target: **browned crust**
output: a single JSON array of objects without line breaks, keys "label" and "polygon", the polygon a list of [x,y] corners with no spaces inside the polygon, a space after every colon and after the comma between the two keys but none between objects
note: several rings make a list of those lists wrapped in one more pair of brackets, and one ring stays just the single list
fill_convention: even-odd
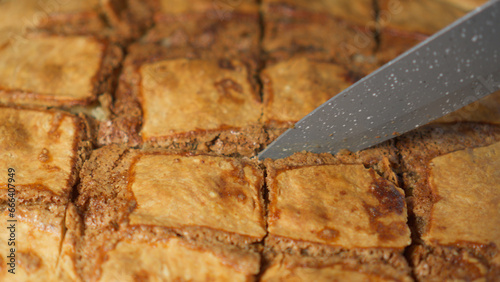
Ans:
[{"label": "browned crust", "polygon": [[276,62],[298,55],[307,57],[311,59],[331,61],[345,66],[359,73],[367,74],[377,68],[376,62],[373,56],[376,48],[375,33],[374,27],[361,27],[341,19],[336,18],[325,13],[317,13],[300,10],[293,10],[289,12],[288,8],[280,8],[277,13],[264,12],[264,32],[262,46],[267,60]]},{"label": "browned crust", "polygon": [[143,143],[140,135],[139,135],[142,123],[142,108],[139,99],[139,84],[141,79],[137,69],[143,64],[161,60],[179,58],[183,57],[188,58],[197,58],[199,55],[194,50],[181,48],[173,49],[166,48],[155,44],[147,44],[135,43],[128,47],[128,53],[124,60],[122,69],[115,95],[115,100],[111,109],[113,114],[110,120],[101,123],[98,130],[97,139],[97,145],[102,146],[112,144],[126,144],[132,147],[138,146]]},{"label": "browned crust", "polygon": [[[116,70],[120,65],[123,55],[121,49],[116,45],[103,40],[98,39],[94,37],[88,37],[96,40],[101,44],[103,53],[102,53],[100,66],[97,72],[92,79],[93,90],[92,91],[92,96],[84,99],[60,99],[51,95],[25,91],[16,89],[0,89],[0,95],[7,99],[6,105],[15,106],[15,105],[32,106],[37,106],[46,108],[55,107],[59,107],[66,108],[76,106],[86,106],[96,102],[97,96],[103,93],[111,93],[116,82]],[[38,33],[36,34],[31,34],[30,37],[57,37],[57,35],[51,35],[43,33]]]},{"label": "browned crust", "polygon": [[[380,175],[394,183],[398,183],[399,181],[395,171],[399,166],[396,150],[392,142],[390,141],[368,149],[354,153],[347,151],[342,151],[335,155],[325,153],[321,154],[315,154],[306,152],[294,154],[290,157],[284,159],[274,160],[266,159],[264,163],[267,171],[266,182],[269,192],[268,198],[271,203],[268,204],[268,223],[272,218],[271,207],[269,207],[277,195],[272,187],[275,185],[275,178],[280,171],[309,166],[362,164],[366,167],[372,168]],[[268,256],[274,256],[280,253],[288,253],[297,255],[312,256],[335,256],[339,253],[351,253],[355,256],[366,256],[366,253],[375,254],[380,259],[390,256],[400,256],[403,262],[402,251],[392,248],[368,248],[348,249],[341,247],[330,246],[323,244],[291,239],[270,234],[266,237],[265,244],[265,248]]]},{"label": "browned crust", "polygon": [[[64,222],[64,228],[65,232],[61,246],[61,251],[59,256],[58,279],[65,280],[72,279],[72,273],[76,274],[77,281],[83,281],[82,278],[81,273],[77,267],[79,262],[77,253],[78,248],[83,244],[83,236],[84,232],[83,228],[82,217],[75,205],[73,203],[69,203],[66,207]],[[68,261],[69,265],[64,262]]]},{"label": "browned crust", "polygon": [[396,144],[401,156],[403,176],[403,187],[408,197],[409,213],[415,216],[416,222],[415,231],[417,235],[422,235],[427,229],[430,218],[431,207],[436,200],[428,184],[429,170],[429,162],[435,157],[456,151],[471,148],[486,146],[491,144],[500,140],[500,127],[488,124],[470,123],[458,123],[454,124],[445,124],[429,125],[413,131],[397,138]]},{"label": "browned crust", "polygon": [[411,281],[410,268],[402,255],[391,253],[386,253],[375,250],[367,250],[349,251],[340,249],[330,256],[325,256],[313,257],[301,255],[302,256],[292,255],[287,253],[278,255],[273,258],[268,257],[264,267],[266,269],[277,264],[281,265],[288,269],[292,270],[296,268],[305,268],[321,270],[322,268],[326,268],[334,266],[341,266],[343,270],[353,271],[387,279],[392,279],[400,281],[407,280]]},{"label": "browned crust", "polygon": [[356,152],[352,152],[345,150],[333,155],[327,153],[317,154],[306,152],[296,153],[288,158],[275,160],[267,159],[264,162],[267,169],[268,178],[274,176],[278,170],[282,170],[306,166],[328,165],[351,164],[361,164],[367,167],[373,168],[378,173],[385,178],[396,184],[400,183],[395,172],[399,167],[399,161],[397,157],[397,153],[393,141],[390,140],[386,142],[364,150]]},{"label": "browned crust", "polygon": [[[98,146],[113,144],[126,144],[132,147],[143,145],[147,147],[160,147],[178,150],[193,150],[203,152],[214,152],[218,154],[230,156],[255,156],[267,139],[267,135],[259,123],[245,128],[233,128],[221,126],[221,128],[212,130],[199,130],[167,136],[153,138],[144,141],[140,134],[144,109],[141,105],[141,93],[140,88],[141,78],[138,70],[141,65],[158,61],[178,58],[203,59],[212,58],[209,52],[188,47],[168,48],[153,43],[137,43],[130,46],[123,65],[123,69],[115,96],[115,102],[113,106],[113,115],[110,120],[101,123],[98,135]],[[249,70],[248,82],[253,86],[255,99],[261,100],[257,95],[259,87],[254,76],[257,66],[257,62],[248,57],[240,59]],[[230,67],[230,60],[226,57],[218,58],[218,62],[221,67]]]},{"label": "browned crust", "polygon": [[144,42],[156,43],[169,48],[187,47],[208,52],[213,56],[218,57],[229,57],[250,56],[257,59],[260,50],[259,45],[260,32],[259,23],[259,17],[257,12],[253,13],[231,12],[223,16],[207,12],[205,13],[194,13],[175,15],[163,15],[161,20],[150,30],[147,33],[143,39]]},{"label": "browned crust", "polygon": [[[293,127],[298,120],[284,120],[268,119],[264,121],[264,127],[267,134],[267,139],[264,145],[267,146],[288,129]],[[272,56],[265,63],[266,68],[285,61],[296,59],[308,58],[307,60],[319,63],[324,63],[336,65],[335,61],[330,59],[312,57],[308,55],[296,54],[284,51],[273,52]],[[265,69],[259,73],[260,81],[262,85],[264,114],[266,112],[266,108],[273,103],[275,96],[274,90],[275,92],[274,82],[269,74]],[[351,69],[344,68],[345,72],[341,76],[344,81],[353,84],[365,76]],[[312,81],[315,85],[320,83]],[[300,92],[296,94],[300,96]]]},{"label": "browned crust", "polygon": [[[182,154],[187,156],[204,155],[216,155],[189,152],[171,151],[158,149],[140,150],[130,149],[124,146],[116,145],[110,145],[93,151],[89,159],[85,164],[80,174],[81,180],[78,186],[79,195],[75,204],[84,215],[85,242],[79,251],[79,266],[82,270],[83,275],[95,275],[99,273],[99,267],[105,258],[105,253],[114,247],[118,241],[127,238],[131,240],[161,240],[161,238],[178,237],[202,244],[224,244],[228,246],[233,245],[239,249],[254,252],[260,247],[254,244],[258,239],[204,227],[190,226],[179,229],[144,225],[129,225],[128,215],[134,210],[136,203],[133,193],[129,188],[130,170],[134,161],[143,154]],[[248,159],[233,159],[250,166],[259,171],[256,163]]]},{"label": "browned crust", "polygon": [[48,13],[43,19],[33,30],[42,31],[53,34],[68,35],[91,35],[120,44],[127,44],[132,40],[138,38],[152,23],[152,14],[151,5],[148,5],[148,1],[130,0],[106,0],[101,2],[92,10],[74,13]]},{"label": "browned crust", "polygon": [[430,280],[437,281],[448,281],[452,280],[469,281],[476,281],[479,279],[485,279],[485,281],[496,281],[500,275],[500,266],[491,262],[497,251],[493,245],[481,250],[464,247],[448,247],[440,246],[434,247],[418,245],[411,248],[411,255],[410,257],[414,275],[420,281],[426,281]]},{"label": "browned crust", "polygon": [[76,13],[72,13],[50,14],[37,26],[37,30],[43,30],[55,34],[75,35],[76,34],[100,34],[106,28],[106,24],[102,19],[97,9],[93,11],[88,11]]},{"label": "browned crust", "polygon": [[127,44],[141,36],[152,24],[152,19],[153,11],[149,2],[151,0],[108,0],[103,2],[101,9],[106,21],[111,28],[110,32],[105,36],[114,42],[118,42],[123,44]]},{"label": "browned crust", "polygon": [[280,236],[270,234],[266,237],[264,249],[266,255],[271,257],[281,253],[309,257],[327,257],[334,256],[349,257],[359,257],[360,260],[384,260],[390,257],[397,257],[401,264],[404,260],[402,253],[403,249],[385,248],[348,248],[333,246],[327,246],[323,244],[287,238]]},{"label": "browned crust", "polygon": [[[17,201],[21,204],[29,204],[42,203],[46,204],[53,203],[65,205],[69,202],[75,185],[79,180],[79,173],[84,163],[89,157],[93,147],[92,137],[92,133],[88,125],[87,121],[84,116],[78,117],[63,111],[53,109],[48,111],[49,112],[54,114],[71,118],[76,128],[76,135],[72,147],[72,151],[76,153],[72,160],[70,176],[66,184],[66,190],[61,194],[56,194],[49,189],[49,187],[45,187],[42,185],[25,185],[16,190],[16,195]],[[3,188],[0,192],[0,203],[4,203],[8,201],[8,191]],[[48,112],[46,110],[38,109],[29,109],[35,111]],[[6,107],[0,105],[0,109],[5,108]],[[24,109],[20,107],[15,107],[13,108]]]},{"label": "browned crust", "polygon": [[147,140],[146,147],[161,147],[171,149],[188,151],[211,152],[221,155],[237,157],[238,156],[255,156],[262,147],[262,144],[266,142],[266,134],[262,126],[258,124],[244,128],[229,128],[221,127],[220,129],[208,130],[200,130],[188,132],[185,134],[179,134],[166,137],[154,138]]},{"label": "browned crust", "polygon": [[[14,214],[16,214],[18,220],[15,226],[27,224],[30,224],[33,229],[37,229],[45,232],[59,234],[61,239],[59,252],[43,255],[54,255],[57,259],[59,265],[46,265],[54,272],[49,274],[53,278],[66,281],[72,277],[68,272],[72,273],[76,273],[75,263],[76,261],[75,249],[81,238],[81,232],[80,217],[72,204],[62,205],[59,203],[31,203],[29,204],[23,203],[16,206],[16,210]],[[40,262],[45,263],[36,254],[37,250],[32,250],[35,252],[34,256],[35,260],[29,260],[22,261],[22,257],[30,254],[29,249],[24,248],[28,253],[22,253],[18,250],[16,254],[18,266],[27,269],[36,269],[40,266]],[[8,206],[4,204],[0,204],[0,211],[6,210]],[[62,258],[68,262],[62,265]],[[79,281],[80,277],[77,276],[75,281]],[[40,241],[35,243],[40,246]],[[6,273],[6,268],[1,269]],[[27,242],[29,246],[32,243]]]},{"label": "browned crust", "polygon": [[[171,151],[159,149],[136,150],[117,145],[110,145],[94,151],[82,170],[81,175],[81,181],[78,187],[79,195],[76,203],[85,215],[85,223],[87,232],[91,233],[97,230],[115,230],[122,226],[122,228],[147,232],[155,232],[166,229],[168,233],[194,239],[199,238],[206,240],[222,241],[236,245],[245,246],[261,239],[231,233],[204,227],[190,226],[181,229],[142,225],[130,226],[128,220],[128,216],[136,206],[136,202],[133,193],[129,187],[129,179],[131,179],[131,167],[135,160],[143,154],[163,154],[167,155],[178,154],[189,156],[203,155],[218,156],[214,154],[197,153],[191,152]],[[254,161],[245,158],[232,160],[260,171],[259,167]],[[107,206],[112,207],[113,213],[108,209],[102,209]],[[264,178],[259,185],[263,185]],[[264,205],[262,198],[260,205]]]},{"label": "browned crust", "polygon": [[[401,154],[403,186],[409,198],[407,199],[414,243],[410,249],[411,259],[416,277],[423,280],[430,279],[435,279],[439,280],[455,278],[457,279],[472,280],[476,277],[483,277],[479,272],[478,264],[486,269],[486,277],[494,277],[500,273],[499,267],[492,262],[494,255],[498,252],[498,248],[493,245],[481,245],[458,241],[456,246],[428,246],[421,240],[421,236],[428,230],[431,216],[431,210],[433,205],[438,199],[428,184],[431,160],[436,157],[463,149],[481,147],[490,145],[500,140],[500,127],[488,124],[472,123],[457,123],[455,124],[433,124],[413,131],[397,138],[396,144]],[[470,260],[477,260],[477,264],[473,264]]]}]

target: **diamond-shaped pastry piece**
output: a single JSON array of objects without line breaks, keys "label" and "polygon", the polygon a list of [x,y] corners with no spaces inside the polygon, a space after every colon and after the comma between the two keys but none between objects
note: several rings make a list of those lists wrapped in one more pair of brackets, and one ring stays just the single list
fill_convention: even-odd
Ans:
[{"label": "diamond-shaped pastry piece", "polygon": [[61,106],[86,105],[94,101],[99,94],[108,90],[110,84],[108,80],[117,66],[121,53],[116,47],[90,37],[78,36],[71,37],[51,36],[36,36],[22,44],[12,45],[6,45],[0,48],[0,63],[3,67],[0,71],[0,102],[8,104],[19,104],[49,106]]},{"label": "diamond-shaped pastry piece", "polygon": [[[0,169],[7,172],[10,167],[15,170],[14,175],[15,185],[17,190],[16,197],[21,202],[58,202],[63,203],[67,202],[78,175],[81,166],[91,146],[86,127],[81,119],[64,112],[33,110],[28,110],[0,107]],[[9,184],[7,178],[3,178],[0,182],[1,201],[6,201]]]}]

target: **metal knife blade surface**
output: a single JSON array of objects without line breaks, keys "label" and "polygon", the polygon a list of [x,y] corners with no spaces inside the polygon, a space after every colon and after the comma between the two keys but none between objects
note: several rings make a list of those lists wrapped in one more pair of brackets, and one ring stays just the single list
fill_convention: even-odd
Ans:
[{"label": "metal knife blade surface", "polygon": [[342,149],[356,151],[367,148],[425,124],[458,109],[500,89],[500,0],[493,0],[478,8],[390,62],[335,96],[295,124],[294,128],[288,130],[258,155],[259,159],[277,159],[289,156],[296,152],[305,151],[317,153],[329,152],[333,154]]}]

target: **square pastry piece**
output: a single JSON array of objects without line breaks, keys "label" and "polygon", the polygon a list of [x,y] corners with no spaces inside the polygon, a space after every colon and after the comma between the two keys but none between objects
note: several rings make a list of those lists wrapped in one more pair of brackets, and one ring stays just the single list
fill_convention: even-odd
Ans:
[{"label": "square pastry piece", "polygon": [[443,127],[427,127],[406,135],[399,143],[406,173],[404,177],[405,185],[411,194],[412,212],[415,218],[415,230],[419,237],[419,243],[412,249],[411,256],[416,277],[423,280],[469,280],[484,279],[493,281],[500,273],[500,204],[500,128],[489,125],[472,123]]},{"label": "square pastry piece", "polygon": [[0,269],[0,280],[5,281],[77,281],[78,276],[75,267],[75,249],[76,243],[79,239],[79,228],[81,221],[74,206],[70,205],[66,210],[65,206],[51,204],[45,205],[17,205],[14,212],[9,212],[9,207],[5,204],[0,204],[0,220],[6,224],[0,231],[0,261],[2,265]]},{"label": "square pastry piece", "polygon": [[368,73],[373,69],[375,60],[372,56],[376,46],[374,31],[375,19],[375,10],[371,0],[356,1],[317,1],[310,3],[306,1],[280,0],[267,0],[262,3],[264,33],[262,45],[263,49],[271,60],[281,60],[297,55],[326,60],[332,60],[363,72]]},{"label": "square pastry piece", "polygon": [[2,68],[0,72],[0,103],[6,104],[69,107],[77,105],[88,105],[95,101],[99,95],[110,90],[114,70],[119,64],[121,57],[121,52],[118,47],[96,39],[92,37],[80,36],[67,37],[34,35],[29,41],[22,44],[8,44],[0,47],[0,64]]},{"label": "square pastry piece", "polygon": [[261,80],[263,83],[264,102],[263,121],[269,133],[269,143],[287,129],[322,104],[352,84],[353,80],[355,79],[350,71],[340,65],[318,61],[314,61],[304,57],[297,57],[268,66],[261,72]]},{"label": "square pastry piece", "polygon": [[[85,211],[86,238],[87,248],[83,249],[83,256],[90,258],[83,267],[90,277],[102,272],[94,266],[106,257],[120,262],[103,265],[102,274],[111,277],[121,272],[125,275],[134,275],[141,264],[146,274],[166,280],[172,274],[174,278],[185,279],[220,277],[249,277],[258,273],[260,260],[254,243],[261,241],[266,234],[262,193],[263,172],[249,160],[207,155],[194,155],[154,150],[131,150],[112,145],[95,151],[83,170],[78,203]],[[140,250],[144,250],[144,255],[134,258],[140,260],[132,270],[127,267],[128,263],[122,254]],[[180,258],[186,256],[193,264],[191,269]],[[221,269],[221,273],[212,273],[212,269]],[[96,249],[101,251],[96,254],[91,251]]]},{"label": "square pastry piece", "polygon": [[272,162],[266,160],[267,174],[267,183],[269,191],[268,220],[268,234],[265,244],[270,258],[284,252],[307,257],[318,256],[340,260],[345,259],[358,260],[355,267],[360,267],[362,261],[388,264],[406,277],[409,270],[402,253],[403,249],[410,244],[410,232],[407,223],[405,196],[403,190],[379,174],[383,170],[387,176],[391,174],[389,148],[383,146],[355,154],[342,152],[338,156],[306,154],[296,154],[289,158]]},{"label": "square pastry piece", "polygon": [[100,144],[116,143],[143,144],[148,146],[205,151],[214,151],[220,154],[253,156],[263,142],[265,135],[260,122],[262,111],[262,105],[257,83],[254,79],[255,74],[251,65],[247,61],[220,59],[200,59],[193,53],[190,60],[182,57],[191,55],[187,50],[172,52],[166,48],[146,44],[133,46],[124,64],[124,71],[121,77],[115,105],[117,117],[101,128],[99,135]]},{"label": "square pastry piece", "polygon": [[[84,121],[79,118],[64,112],[54,111],[29,110],[14,108],[0,107],[0,170],[7,172],[10,167],[14,169],[17,201],[31,203],[49,202],[54,203],[67,203],[73,188],[78,178],[79,171],[91,148],[88,131]],[[8,201],[8,182],[6,177],[0,180],[0,202]]]},{"label": "square pastry piece", "polygon": [[161,0],[155,2],[154,26],[146,35],[143,40],[147,42],[154,42],[168,48],[191,47],[195,49],[208,51],[218,57],[236,57],[240,55],[257,57],[259,50],[259,42],[260,34],[258,5],[253,0],[233,1],[195,0],[183,1],[173,1]]}]

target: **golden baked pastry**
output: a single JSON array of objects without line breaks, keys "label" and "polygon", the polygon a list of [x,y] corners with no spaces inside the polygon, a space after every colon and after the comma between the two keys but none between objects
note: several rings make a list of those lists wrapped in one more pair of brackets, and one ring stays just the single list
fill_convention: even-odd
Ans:
[{"label": "golden baked pastry", "polygon": [[91,37],[81,36],[70,37],[54,36],[35,36],[28,39],[29,43],[18,45],[7,44],[0,49],[0,62],[2,66],[0,80],[0,102],[7,104],[35,105],[48,106],[62,106],[87,105],[96,100],[98,94],[109,91],[109,86],[107,81],[120,59],[120,51],[115,47],[97,40]]},{"label": "golden baked pastry", "polygon": [[498,163],[498,143],[500,139],[500,128],[494,125],[471,123],[461,123],[453,125],[432,125],[403,136],[398,144],[401,154],[405,173],[403,179],[411,198],[411,213],[414,218],[413,231],[423,240],[413,246],[411,254],[415,275],[419,280],[448,278],[469,280],[482,279],[491,279],[496,276],[500,268],[496,243],[499,237],[497,204],[498,192],[498,174],[496,170]]},{"label": "golden baked pastry", "polygon": [[270,200],[268,218],[268,228],[269,236],[278,236],[303,241],[307,241],[348,248],[388,247],[397,248],[403,248],[410,243],[409,236],[409,230],[406,224],[406,212],[403,191],[380,177],[371,169],[367,169],[362,165],[321,165],[275,171],[269,180]]},{"label": "golden baked pastry", "polygon": [[[266,68],[261,72],[261,77],[263,85],[263,99],[264,103],[263,116],[263,123],[269,129],[279,135],[286,129],[338,93],[350,86],[349,71],[343,67],[338,65],[325,62],[318,62],[302,57],[298,57],[292,59],[277,63]],[[271,141],[275,136],[270,136]]]},{"label": "golden baked pastry", "polygon": [[[111,277],[133,277],[140,269],[128,267],[127,254],[134,250],[145,269],[157,257],[162,257],[163,263],[170,265],[172,277],[187,279],[191,277],[223,277],[228,274],[235,277],[244,277],[258,273],[260,262],[255,245],[266,235],[262,193],[263,175],[256,165],[249,161],[225,157],[171,152],[163,150],[132,150],[125,147],[111,145],[94,151],[81,173],[82,177],[77,205],[86,208],[83,220],[86,225],[87,239],[82,244],[82,252],[88,259],[82,263],[84,277],[99,277],[102,272],[104,281]],[[182,257],[186,257],[186,264],[190,260],[194,263],[193,268],[176,269],[175,265],[183,262]],[[152,269],[149,275],[166,279],[165,273]],[[221,269],[220,273],[211,273],[212,267]],[[121,267],[127,268],[130,272],[122,272]],[[101,265],[104,260],[110,260],[110,263]],[[138,254],[138,250],[144,250],[143,256]],[[154,267],[163,267],[161,262]],[[203,271],[199,267],[207,267]]]},{"label": "golden baked pastry", "polygon": [[200,246],[177,238],[164,238],[161,242],[120,241],[115,248],[107,254],[108,258],[104,264],[100,281],[124,281],[133,280],[174,281],[181,280],[204,281],[248,281],[259,272],[259,256],[255,253],[246,253],[233,248],[218,244],[213,244],[209,246],[204,245]]},{"label": "golden baked pastry", "polygon": [[[379,145],[357,152],[342,151],[336,155],[301,152],[283,160],[258,162],[256,154],[308,112],[386,62],[485,1],[481,0],[394,1],[342,0],[308,2],[301,0],[228,1],[196,0],[127,0],[71,1],[0,0],[0,105],[0,172],[0,222],[15,224],[16,232],[0,225],[0,281],[379,281],[496,281],[500,275],[500,245],[498,153],[500,137],[498,92],[428,125]],[[15,253],[15,276],[9,272],[10,253]],[[16,235],[16,250],[10,250],[8,238]]]},{"label": "golden baked pastry", "polygon": [[224,57],[229,55],[238,56],[245,54],[257,57],[259,52],[259,40],[260,36],[259,19],[259,7],[255,1],[242,0],[237,2],[221,1],[213,2],[202,0],[180,1],[156,1],[154,17],[155,25],[144,35],[143,42],[154,42],[170,48],[177,47],[191,47],[208,50],[213,56]]},{"label": "golden baked pastry", "polygon": [[[335,156],[324,154],[296,154],[286,159],[274,161],[266,160],[268,197],[267,232],[264,255],[270,260],[281,263],[280,255],[284,253],[299,256],[298,261],[309,258],[313,260],[311,267],[318,268],[322,261],[332,260],[337,264],[341,261],[350,260],[359,268],[358,260],[383,265],[401,277],[409,278],[409,268],[401,251],[410,244],[410,231],[407,225],[407,216],[404,192],[387,179],[395,179],[391,167],[396,161],[392,145],[385,144],[356,154],[342,152]],[[303,263],[298,263],[296,273],[309,272]],[[325,266],[324,270],[311,274],[321,276],[321,272],[334,273],[332,269]],[[282,272],[276,269],[277,273],[271,275],[286,275],[287,271]],[[338,275],[348,274],[340,271]],[[339,264],[335,269],[342,268]]]},{"label": "golden baked pastry", "polygon": [[[69,0],[62,3],[57,2],[51,3],[46,3],[35,0],[8,0],[0,2],[0,15],[3,19],[0,25],[0,46],[11,40],[18,41],[17,43],[27,42],[22,36],[28,31],[34,29],[55,29],[59,31],[73,29],[85,28],[85,31],[96,31],[103,30],[104,26],[103,22],[99,16],[98,10],[99,0],[80,1],[74,0]],[[76,23],[80,22],[82,25],[75,25],[67,26],[71,22]],[[20,22],[20,18],[25,20]]]},{"label": "golden baked pastry", "polygon": [[[467,150],[457,151],[433,158],[429,164],[430,168],[428,181],[432,192],[439,200],[433,204],[431,211],[431,219],[427,232],[421,237],[430,245],[434,244],[447,245],[463,242],[472,242],[476,244],[485,245],[492,243],[498,246],[500,245],[500,214],[496,211],[500,200],[500,141],[491,145]],[[477,204],[478,208],[470,209],[471,203]],[[471,172],[466,174],[460,173],[465,170]],[[466,227],[462,222],[467,222]]]},{"label": "golden baked pastry", "polygon": [[[129,214],[129,225],[153,225],[174,228],[181,228],[185,226],[194,226],[205,227],[260,239],[265,235],[262,200],[260,190],[263,183],[261,172],[251,165],[239,163],[235,160],[208,156],[193,156],[150,154],[136,156],[131,167],[129,187],[134,195],[137,207]],[[154,166],[157,170],[151,171]]]},{"label": "golden baked pastry", "polygon": [[[18,202],[26,202],[33,203],[50,202],[67,203],[77,180],[79,171],[92,146],[89,140],[90,134],[83,120],[61,111],[26,110],[0,106],[0,170],[7,172],[11,168],[18,172],[15,183],[17,188],[16,197]],[[7,201],[9,184],[7,177],[0,180],[0,201]]]},{"label": "golden baked pastry", "polygon": [[331,257],[309,258],[279,254],[262,275],[261,281],[375,281],[379,282],[386,281],[413,281],[410,277],[406,275],[404,269],[395,269],[386,264],[375,261],[359,261],[353,258],[339,258]]},{"label": "golden baked pastry", "polygon": [[[11,212],[6,204],[1,204],[0,220],[9,224],[0,230],[1,238],[15,238],[10,243],[15,243],[10,245],[5,241],[1,243],[0,250],[2,266],[0,273],[0,280],[5,281],[74,281],[78,279],[75,267],[76,254],[75,249],[75,242],[80,235],[78,231],[80,220],[73,203],[67,207],[55,204],[49,204],[18,206],[14,217],[10,216]],[[10,236],[13,232],[15,237]],[[13,219],[17,221],[7,221]],[[14,248],[15,252],[10,251]],[[12,256],[15,260],[11,261]]]},{"label": "golden baked pastry", "polygon": [[[98,137],[98,142],[103,144],[127,142],[132,146],[143,143],[150,146],[160,146],[179,149],[197,149],[201,151],[213,151],[228,155],[254,155],[261,146],[265,137],[260,120],[262,111],[262,105],[255,77],[255,65],[248,57],[237,60],[229,58],[212,58],[210,49],[199,51],[195,49],[173,48],[172,52],[168,49],[152,44],[138,44],[132,46],[126,59],[117,92],[115,112],[116,119],[102,125]],[[198,83],[188,83],[194,79]]]},{"label": "golden baked pastry", "polygon": [[[261,114],[261,104],[253,86],[248,80],[249,70],[242,62],[234,61],[228,61],[228,68],[223,67],[216,61],[178,59],[143,65],[139,70],[141,78],[140,93],[140,99],[143,111],[143,125],[141,133],[144,141],[158,143],[173,141],[206,132],[216,132],[229,129],[236,129],[257,125]],[[187,82],[192,80],[198,82],[191,84]]]}]

